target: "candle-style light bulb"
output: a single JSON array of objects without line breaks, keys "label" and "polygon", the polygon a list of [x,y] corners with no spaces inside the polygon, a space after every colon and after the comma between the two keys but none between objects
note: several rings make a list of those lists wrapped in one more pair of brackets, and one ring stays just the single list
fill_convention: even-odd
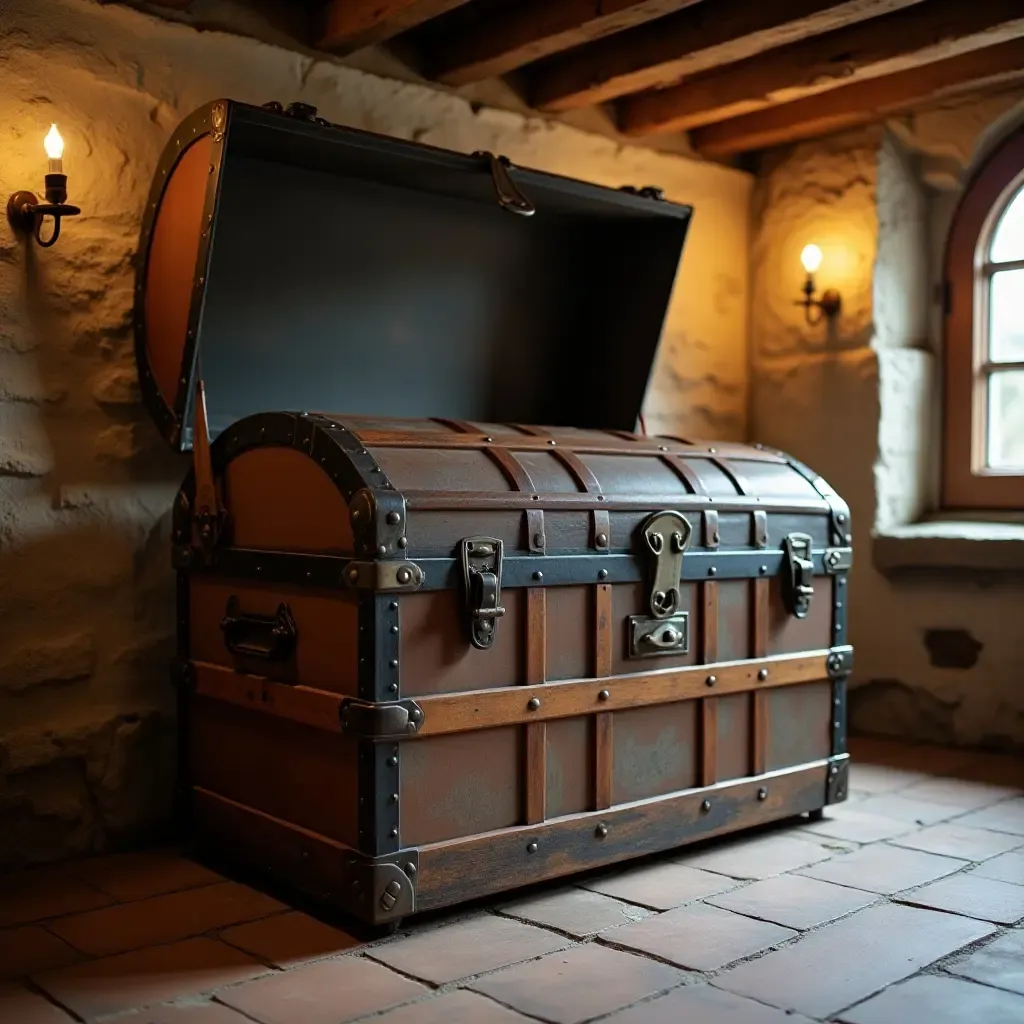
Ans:
[{"label": "candle-style light bulb", "polygon": [[816,244],[808,244],[803,250],[801,254],[801,262],[805,270],[809,274],[814,274],[820,267],[822,262],[823,256],[821,249]]},{"label": "candle-style light bulb", "polygon": [[62,173],[62,159],[64,148],[64,142],[54,122],[44,140],[44,145],[49,161],[49,173]]}]

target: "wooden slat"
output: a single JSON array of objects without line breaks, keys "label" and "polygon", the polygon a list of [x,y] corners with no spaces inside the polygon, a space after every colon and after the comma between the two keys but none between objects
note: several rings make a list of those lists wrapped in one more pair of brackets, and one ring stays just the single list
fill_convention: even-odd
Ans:
[{"label": "wooden slat", "polygon": [[766,771],[768,738],[770,725],[769,720],[768,691],[758,691],[753,695],[752,736],[753,755],[752,762],[754,775],[760,775]]},{"label": "wooden slat", "polygon": [[[766,769],[769,728],[769,716],[768,693],[759,688],[752,696],[753,702],[751,720],[752,734],[752,759],[753,771],[755,775],[763,773]],[[753,592],[753,651],[755,658],[766,658],[768,646],[768,624],[770,612],[770,581],[766,579],[757,579],[752,582]],[[769,668],[767,679],[760,681],[758,685],[763,688],[771,679],[771,671]]]},{"label": "wooden slat", "polygon": [[542,58],[633,27],[692,5],[698,0],[605,0],[599,4],[591,0],[521,0],[499,14],[452,33],[434,45],[427,57],[430,77],[447,84],[457,86],[498,76]]},{"label": "wooden slat", "polygon": [[648,89],[676,84],[684,77],[746,59],[769,50],[916,4],[921,0],[775,0],[759,3],[748,0],[715,0],[545,61],[526,71],[532,105],[544,111],[561,111],[594,105]]},{"label": "wooden slat", "polygon": [[706,156],[727,156],[811,138],[864,125],[910,108],[974,90],[1019,80],[1024,76],[1024,40],[1018,39],[899,73],[852,84],[810,97],[696,129],[690,136],[691,145]]},{"label": "wooden slat", "polygon": [[[702,785],[711,785],[716,781],[717,763],[718,697],[705,697],[701,702],[701,734],[702,766],[701,773]],[[719,625],[718,602],[718,583],[711,581],[701,583],[702,602],[701,623],[701,659],[705,666],[714,664],[718,657],[718,629]],[[711,671],[706,668],[705,686]],[[718,677],[715,673],[715,689],[718,690]]]},{"label": "wooden slat", "polygon": [[344,54],[369,45],[380,43],[464,4],[468,0],[331,0],[324,6],[321,16],[322,29],[319,35],[318,48]]},{"label": "wooden slat", "polygon": [[762,659],[767,657],[768,647],[768,632],[770,612],[770,581],[766,578],[760,578],[752,581],[753,593],[753,630],[752,645],[754,658]]},{"label": "wooden slat", "polygon": [[701,785],[706,786],[714,784],[717,780],[718,698],[704,698],[701,702]]},{"label": "wooden slat", "polygon": [[[542,721],[526,724],[526,778],[525,782],[526,806],[525,818],[527,825],[543,821],[546,815],[546,768],[547,734],[546,723]],[[542,588],[531,588],[527,592],[526,663],[527,684],[543,684],[546,678],[546,591]]]},{"label": "wooden slat", "polygon": [[711,664],[717,661],[718,655],[718,630],[719,624],[718,601],[718,583],[706,580],[702,585],[702,644],[701,653],[702,663]]},{"label": "wooden slat", "polygon": [[[706,695],[707,665],[645,673],[478,690],[414,698],[426,717],[416,736],[439,735],[589,714],[605,708],[609,711],[676,702]],[[344,698],[337,693],[240,674],[222,666],[196,661],[196,693],[337,733],[340,709]],[[728,694],[819,681],[829,678],[826,663],[829,650],[715,664],[716,694]],[[535,697],[541,700],[541,707],[531,711],[526,704]],[[767,680],[758,681],[758,671],[768,669]],[[598,692],[608,689],[610,698],[601,701]]]},{"label": "wooden slat", "polygon": [[985,0],[984,4],[957,0],[929,0],[925,4],[774,50],[686,81],[679,85],[629,98],[620,103],[620,127],[625,134],[635,136],[686,130],[808,96],[861,80],[903,71],[1024,36],[1024,8],[1019,0]]},{"label": "wooden slat", "polygon": [[[614,765],[613,734],[613,717],[611,712],[600,712],[595,717],[595,810],[607,809],[612,805]],[[596,586],[595,619],[596,644],[595,649],[595,675],[599,678],[610,676],[612,667],[612,586],[605,584]],[[611,701],[600,702],[607,706]]]}]

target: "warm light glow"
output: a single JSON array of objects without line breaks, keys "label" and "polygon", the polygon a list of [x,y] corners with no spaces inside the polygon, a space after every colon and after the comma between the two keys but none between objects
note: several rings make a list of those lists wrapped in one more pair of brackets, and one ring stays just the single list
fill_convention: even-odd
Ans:
[{"label": "warm light glow", "polygon": [[803,250],[801,254],[801,261],[804,268],[808,274],[814,274],[820,267],[822,262],[823,256],[821,249],[816,244],[808,244]]},{"label": "warm light glow", "polygon": [[64,141],[59,132],[55,123],[53,123],[44,140],[44,146],[48,157],[52,160],[61,160],[64,149]]}]

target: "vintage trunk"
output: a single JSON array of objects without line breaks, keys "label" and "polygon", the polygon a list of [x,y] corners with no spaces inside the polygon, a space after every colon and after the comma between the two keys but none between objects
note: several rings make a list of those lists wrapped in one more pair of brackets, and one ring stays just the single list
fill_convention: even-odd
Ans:
[{"label": "vintage trunk", "polygon": [[137,299],[137,354],[145,400],[171,446],[193,450],[193,468],[175,503],[174,561],[178,574],[181,805],[194,836],[210,852],[282,880],[373,924],[819,809],[846,796],[845,685],[853,654],[846,642],[846,583],[852,555],[848,506],[813,471],[774,449],[633,434],[692,212],[649,189],[606,189],[517,168],[487,154],[464,156],[328,125],[307,108],[257,108],[221,101],[198,110],[175,132],[158,169],[143,230]]}]

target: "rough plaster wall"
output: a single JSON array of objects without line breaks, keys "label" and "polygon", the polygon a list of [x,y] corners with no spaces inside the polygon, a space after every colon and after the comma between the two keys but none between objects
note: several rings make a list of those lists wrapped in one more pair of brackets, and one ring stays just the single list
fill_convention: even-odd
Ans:
[{"label": "rough plaster wall", "polygon": [[[1016,627],[1024,602],[1021,587],[1005,581],[950,579],[891,580],[873,569],[871,532],[916,519],[931,498],[936,414],[934,282],[935,204],[918,183],[936,168],[921,159],[958,159],[957,181],[993,119],[1014,105],[1004,99],[938,111],[888,127],[893,135],[880,129],[801,145],[776,153],[756,186],[752,276],[752,435],[794,454],[818,470],[850,502],[854,523],[855,560],[849,597],[850,637],[857,650],[851,693],[851,726],[858,730],[944,743],[1024,746],[1024,694],[1019,683],[1024,662]],[[794,302],[800,283],[799,251],[806,242],[820,240],[825,256],[819,284],[841,289],[844,309],[836,329],[806,326]]]},{"label": "rough plaster wall", "polygon": [[0,196],[41,181],[45,166],[41,140],[52,118],[62,126],[72,201],[84,208],[53,250],[24,249],[0,220],[0,866],[92,850],[147,835],[166,821],[173,757],[173,728],[167,666],[172,653],[172,593],[166,513],[186,465],[165,452],[138,402],[130,329],[132,268],[140,217],[156,160],[170,131],[190,110],[215,97],[312,102],[330,120],[459,150],[494,149],[521,163],[614,186],[653,184],[698,209],[647,407],[649,429],[734,439],[746,435],[747,250],[751,178],[735,171],[626,147],[567,128],[472,107],[460,100],[303,57],[256,42],[156,21],[129,9],[78,0],[0,0]]}]

